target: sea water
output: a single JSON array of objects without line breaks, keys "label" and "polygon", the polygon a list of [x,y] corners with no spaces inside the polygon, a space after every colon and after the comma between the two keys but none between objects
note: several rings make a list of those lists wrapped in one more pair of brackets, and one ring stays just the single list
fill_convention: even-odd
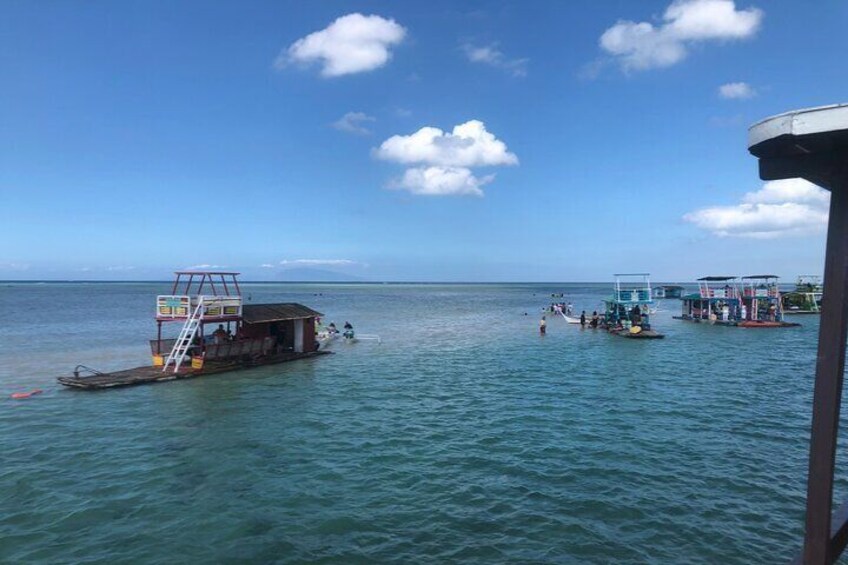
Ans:
[{"label": "sea water", "polygon": [[[675,321],[681,302],[665,299],[652,322],[666,340],[627,340],[569,324],[548,312],[547,335],[538,332],[541,309],[557,299],[591,313],[609,291],[608,285],[245,284],[242,291],[249,303],[300,302],[324,313],[324,322],[352,322],[358,333],[379,334],[381,342],[335,343],[335,355],[189,380],[95,392],[65,389],[54,381],[80,363],[104,371],[149,364],[148,339],[155,337],[154,296],[171,292],[169,283],[1,283],[0,308],[0,563],[320,562],[325,563],[784,563],[797,552],[802,538],[809,425],[818,317],[798,316],[801,328],[749,330]],[[29,400],[10,400],[9,393],[44,389]],[[837,483],[838,498],[848,493],[844,473]],[[845,470],[845,441],[840,442],[839,469]]]}]

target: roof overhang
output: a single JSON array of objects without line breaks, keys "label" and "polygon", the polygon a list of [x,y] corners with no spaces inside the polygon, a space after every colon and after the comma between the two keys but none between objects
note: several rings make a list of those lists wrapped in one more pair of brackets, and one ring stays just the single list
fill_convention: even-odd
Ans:
[{"label": "roof overhang", "polygon": [[846,174],[845,154],[848,150],[848,104],[832,105],[792,111],[762,120],[749,128],[748,145],[749,151],[759,159],[760,178],[764,180],[777,180],[791,178],[804,178],[829,190]]},{"label": "roof overhang", "polygon": [[247,304],[243,306],[242,317],[244,323],[248,324],[267,323],[319,317],[324,315],[301,304],[293,303],[277,303],[275,304]]}]

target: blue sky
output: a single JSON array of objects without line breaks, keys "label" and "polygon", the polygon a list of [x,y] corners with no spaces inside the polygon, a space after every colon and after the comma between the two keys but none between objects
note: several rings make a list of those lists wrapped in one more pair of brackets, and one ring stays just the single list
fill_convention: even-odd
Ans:
[{"label": "blue sky", "polygon": [[370,280],[479,281],[604,281],[618,271],[650,271],[656,280],[688,280],[706,274],[773,272],[788,277],[822,271],[827,196],[797,181],[765,187],[746,148],[747,127],[761,118],[795,108],[845,102],[848,4],[834,0],[816,3],[708,0],[676,2],[136,2],[6,2],[0,26],[0,279],[162,279],[176,269],[205,265],[241,270],[247,279],[274,280],[292,269],[322,269]]}]

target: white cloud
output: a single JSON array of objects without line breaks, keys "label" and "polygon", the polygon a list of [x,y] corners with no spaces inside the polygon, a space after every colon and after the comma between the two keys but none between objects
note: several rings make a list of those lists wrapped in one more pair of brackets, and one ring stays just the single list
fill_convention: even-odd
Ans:
[{"label": "white cloud", "polygon": [[527,64],[529,59],[525,58],[509,59],[497,48],[497,44],[491,44],[487,46],[476,46],[469,44],[464,44],[463,49],[469,61],[475,63],[485,64],[493,67],[502,69],[517,77],[522,77],[527,75]]},{"label": "white cloud", "polygon": [[494,180],[494,175],[488,175],[481,178],[476,177],[470,169],[461,167],[445,167],[433,166],[431,167],[418,167],[407,169],[401,179],[391,183],[389,187],[406,190],[417,195],[466,195],[483,196],[483,192],[480,187]]},{"label": "white cloud", "polygon": [[747,83],[743,82],[735,82],[721,85],[718,90],[719,96],[725,99],[748,99],[753,97],[757,94],[756,90]]},{"label": "white cloud", "polygon": [[601,48],[616,59],[625,71],[645,70],[672,66],[687,57],[689,47],[699,42],[740,40],[752,37],[759,30],[764,12],[756,7],[737,11],[734,0],[676,0],[669,5],[662,17],[662,23],[655,25],[651,23],[621,20],[604,32],[599,40]]},{"label": "white cloud", "polygon": [[419,165],[408,169],[400,179],[390,183],[391,188],[404,189],[414,194],[429,195],[483,195],[481,187],[494,179],[494,174],[479,178],[472,173],[472,168],[511,165],[518,165],[518,157],[509,151],[506,144],[487,131],[484,123],[476,119],[456,126],[448,133],[436,127],[424,127],[409,135],[395,135],[384,141],[373,153],[378,158],[407,165]]},{"label": "white cloud", "polygon": [[297,259],[293,260],[282,260],[279,264],[283,266],[335,266],[356,265],[358,262],[348,259]]},{"label": "white cloud", "polygon": [[463,167],[509,165],[519,164],[517,157],[508,151],[506,144],[499,140],[491,133],[487,131],[484,122],[477,120],[472,120],[454,127],[450,134],[436,127],[424,127],[410,135],[395,135],[384,141],[375,153],[378,158],[401,163],[418,163],[451,167]]},{"label": "white cloud", "polygon": [[393,20],[374,15],[365,16],[359,13],[353,13],[338,18],[325,29],[312,33],[296,41],[279,55],[274,64],[276,68],[280,69],[291,63],[309,65],[317,62],[322,65],[321,74],[326,77],[332,77],[371,71],[384,66],[391,57],[390,47],[401,42],[405,36],[407,30]]},{"label": "white cloud", "polygon": [[718,206],[705,208],[683,215],[684,220],[722,237],[733,236],[767,239],[785,236],[796,236],[812,234],[822,231],[827,224],[830,195],[827,191],[803,179],[789,179],[766,182],[760,190],[745,194],[742,203],[734,206]]},{"label": "white cloud", "polygon": [[107,272],[108,271],[128,271],[133,270],[136,268],[133,266],[127,266],[119,265],[117,266],[110,266],[106,267]]},{"label": "white cloud", "polygon": [[226,268],[226,266],[209,264],[200,264],[186,267],[182,270],[202,270],[219,269]]},{"label": "white cloud", "polygon": [[362,135],[367,135],[371,133],[371,131],[365,127],[364,123],[377,121],[375,120],[377,119],[362,112],[348,112],[341,118],[332,124],[332,127],[340,131]]},{"label": "white cloud", "polygon": [[0,270],[23,271],[29,270],[30,265],[26,263],[10,262],[0,263]]},{"label": "white cloud", "polygon": [[264,263],[259,266],[262,268],[274,268],[274,264]]}]

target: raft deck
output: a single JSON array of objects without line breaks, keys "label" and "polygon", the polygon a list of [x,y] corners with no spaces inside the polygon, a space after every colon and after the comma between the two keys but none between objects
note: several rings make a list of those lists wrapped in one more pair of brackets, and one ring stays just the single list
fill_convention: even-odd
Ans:
[{"label": "raft deck", "polygon": [[244,361],[238,360],[205,362],[203,369],[195,370],[191,369],[190,365],[176,373],[171,369],[163,371],[161,366],[143,366],[117,371],[85,376],[66,376],[57,378],[59,383],[66,386],[87,390],[97,390],[154,383],[193,378],[215,374],[238,371],[261,366],[270,365],[301,359],[309,358],[333,353],[329,351],[315,351],[303,353],[287,352],[264,358],[258,361]]}]

